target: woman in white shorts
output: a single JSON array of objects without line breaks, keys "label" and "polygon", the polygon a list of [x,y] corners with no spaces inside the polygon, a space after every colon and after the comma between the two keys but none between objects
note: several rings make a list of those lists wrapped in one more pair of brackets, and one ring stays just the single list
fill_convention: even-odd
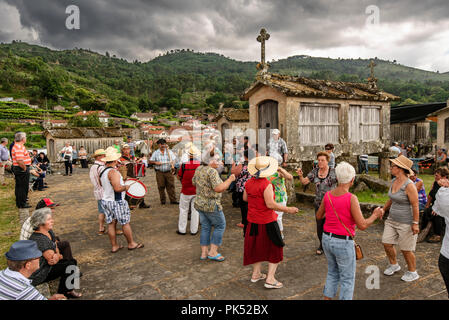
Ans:
[{"label": "woman in white shorts", "polygon": [[417,236],[419,232],[419,208],[418,193],[414,184],[408,177],[413,174],[412,168],[413,162],[401,154],[398,158],[391,160],[391,173],[394,177],[388,194],[390,198],[383,208],[385,212],[389,209],[389,215],[385,223],[384,231],[382,241],[390,264],[384,272],[384,274],[390,276],[401,270],[397,260],[397,254],[394,245],[398,245],[406,261],[408,270],[404,274],[401,279],[408,282],[416,280],[420,277],[416,270],[416,260],[414,252],[416,247]]}]

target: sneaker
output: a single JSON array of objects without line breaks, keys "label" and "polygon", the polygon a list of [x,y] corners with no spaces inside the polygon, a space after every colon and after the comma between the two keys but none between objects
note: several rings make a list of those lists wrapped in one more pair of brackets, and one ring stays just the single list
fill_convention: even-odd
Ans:
[{"label": "sneaker", "polygon": [[401,269],[401,268],[397,263],[396,265],[392,265],[390,264],[388,268],[384,271],[384,275],[390,276],[394,274],[396,272],[400,271]]},{"label": "sneaker", "polygon": [[411,282],[416,280],[420,277],[416,271],[414,272],[406,271],[402,277],[401,276],[401,280],[408,282]]}]

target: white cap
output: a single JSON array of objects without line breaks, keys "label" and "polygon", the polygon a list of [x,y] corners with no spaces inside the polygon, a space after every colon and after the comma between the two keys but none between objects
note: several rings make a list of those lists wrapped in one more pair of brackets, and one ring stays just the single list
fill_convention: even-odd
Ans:
[{"label": "white cap", "polygon": [[273,131],[272,129],[272,134],[280,134],[280,131],[278,129],[274,129]]}]

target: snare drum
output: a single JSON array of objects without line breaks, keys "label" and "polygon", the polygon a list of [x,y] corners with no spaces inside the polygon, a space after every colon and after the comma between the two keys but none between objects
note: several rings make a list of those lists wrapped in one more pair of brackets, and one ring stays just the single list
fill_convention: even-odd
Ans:
[{"label": "snare drum", "polygon": [[126,194],[132,198],[136,199],[140,199],[144,198],[145,194],[146,194],[147,190],[146,186],[140,181],[136,179],[132,178],[128,178],[125,182],[125,185],[129,185],[130,187],[126,193]]}]

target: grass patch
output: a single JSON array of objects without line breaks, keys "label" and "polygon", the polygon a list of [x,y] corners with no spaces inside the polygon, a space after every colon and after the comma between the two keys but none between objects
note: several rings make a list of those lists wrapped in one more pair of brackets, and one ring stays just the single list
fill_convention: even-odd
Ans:
[{"label": "grass patch", "polygon": [[0,269],[6,268],[6,259],[4,255],[9,249],[11,245],[19,239],[20,235],[20,228],[21,228],[17,209],[15,205],[14,184],[13,178],[6,178],[7,184],[6,186],[0,186]]}]

